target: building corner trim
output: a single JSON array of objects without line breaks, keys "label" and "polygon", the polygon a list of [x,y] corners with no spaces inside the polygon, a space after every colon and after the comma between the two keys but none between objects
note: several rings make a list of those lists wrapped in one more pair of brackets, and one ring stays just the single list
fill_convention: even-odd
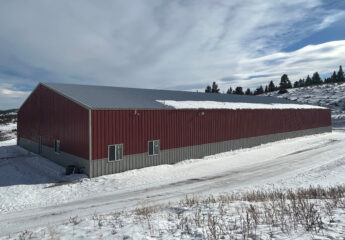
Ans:
[{"label": "building corner trim", "polygon": [[89,172],[89,178],[92,178],[93,176],[93,172],[92,155],[92,113],[91,115],[92,111],[93,110],[89,109],[89,165],[90,163]]}]

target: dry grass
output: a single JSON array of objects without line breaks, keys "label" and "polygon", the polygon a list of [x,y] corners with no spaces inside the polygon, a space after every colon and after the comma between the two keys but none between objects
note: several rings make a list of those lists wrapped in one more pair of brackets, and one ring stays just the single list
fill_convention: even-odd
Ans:
[{"label": "dry grass", "polygon": [[[139,207],[132,211],[125,211],[103,215],[95,215],[91,218],[94,222],[94,231],[103,234],[107,231],[115,238],[121,238],[125,226],[132,225],[142,226],[144,234],[153,238],[162,239],[166,236],[175,236],[182,238],[186,236],[190,239],[205,239],[209,240],[228,239],[256,239],[279,238],[282,234],[290,237],[295,232],[313,235],[323,234],[325,227],[329,227],[336,223],[335,211],[345,211],[345,186],[337,186],[328,188],[316,187],[302,188],[295,190],[274,189],[270,190],[257,190],[243,193],[202,196],[195,195],[187,196],[176,204],[170,204],[166,206],[153,206],[147,205]],[[79,229],[81,221],[77,216],[69,220],[67,224]],[[19,239],[30,239],[33,232],[25,231],[20,234]],[[57,239],[59,234],[56,230],[47,229],[51,239]],[[164,222],[165,229],[160,228],[160,222]]]},{"label": "dry grass", "polygon": [[[221,239],[227,236],[231,239],[237,239],[235,236],[241,235],[241,239],[255,239],[259,237],[257,232],[258,226],[268,226],[276,231],[289,234],[300,229],[313,234],[318,233],[323,229],[326,221],[331,223],[334,222],[333,210],[336,208],[345,208],[345,186],[337,186],[335,187],[325,188],[317,187],[301,188],[297,190],[288,190],[284,191],[280,189],[266,190],[259,190],[237,194],[227,194],[216,196],[211,195],[206,198],[194,196],[187,196],[179,202],[179,207],[193,208],[194,216],[190,218],[195,226],[204,228],[204,233],[207,239]],[[237,205],[236,210],[236,217],[231,217],[232,213],[231,209],[233,205]],[[209,206],[217,205],[217,212]],[[205,218],[200,217],[204,211]],[[183,218],[186,216],[178,216],[178,218]],[[239,207],[237,202],[242,202]],[[327,216],[327,218],[321,216]]]}]

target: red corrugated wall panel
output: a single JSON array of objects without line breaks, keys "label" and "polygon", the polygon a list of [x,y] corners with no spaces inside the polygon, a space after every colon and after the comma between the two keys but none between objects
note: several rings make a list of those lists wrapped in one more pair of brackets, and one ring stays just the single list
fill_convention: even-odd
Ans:
[{"label": "red corrugated wall panel", "polygon": [[[256,110],[136,110],[92,110],[92,133],[93,159],[107,158],[107,146],[111,144],[124,144],[124,154],[126,155],[147,152],[147,142],[150,140],[160,139],[162,150],[209,143],[257,136],[278,133],[330,126],[331,125],[330,110],[326,109],[295,109],[273,110]],[[204,111],[204,115],[200,114]]]},{"label": "red corrugated wall panel", "polygon": [[68,99],[56,93],[43,85],[39,85],[36,89],[26,101],[20,109],[18,113],[18,136],[37,142],[38,142],[38,137],[42,135],[42,143],[47,146],[53,147],[55,139],[59,139],[61,144],[60,150],[82,158],[89,159],[89,123],[88,110]]}]

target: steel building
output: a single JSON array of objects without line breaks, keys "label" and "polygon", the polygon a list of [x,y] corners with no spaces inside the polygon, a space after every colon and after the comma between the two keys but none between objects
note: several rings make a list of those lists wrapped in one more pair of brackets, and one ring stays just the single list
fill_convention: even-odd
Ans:
[{"label": "steel building", "polygon": [[186,159],[199,158],[204,156],[226,151],[254,146],[273,141],[305,135],[321,133],[331,131],[331,123],[330,110],[318,108],[302,109],[285,108],[281,109],[216,109],[177,109],[156,100],[191,101],[209,101],[227,103],[274,104],[291,104],[291,101],[271,97],[249,96],[243,96],[231,94],[217,94],[175,91],[95,86],[49,83],[40,83],[22,105],[18,113],[18,144],[31,151],[42,155],[64,166],[76,165],[84,168],[85,173],[92,177],[161,164],[172,164]]}]

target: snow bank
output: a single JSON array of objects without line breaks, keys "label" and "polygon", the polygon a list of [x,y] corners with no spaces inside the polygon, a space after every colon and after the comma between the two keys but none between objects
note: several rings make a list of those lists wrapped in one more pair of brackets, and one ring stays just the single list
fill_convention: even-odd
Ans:
[{"label": "snow bank", "polygon": [[158,102],[176,109],[325,109],[324,107],[302,104],[273,104],[252,103],[232,102],[227,102],[205,101],[185,101],[165,100],[155,100]]},{"label": "snow bank", "polygon": [[11,131],[17,128],[17,123],[10,123],[8,124],[0,124],[0,131],[4,131],[3,132],[7,131]]},{"label": "snow bank", "polygon": [[6,146],[10,146],[18,144],[17,143],[17,139],[15,138],[12,139],[3,141],[0,141],[0,147]]}]

